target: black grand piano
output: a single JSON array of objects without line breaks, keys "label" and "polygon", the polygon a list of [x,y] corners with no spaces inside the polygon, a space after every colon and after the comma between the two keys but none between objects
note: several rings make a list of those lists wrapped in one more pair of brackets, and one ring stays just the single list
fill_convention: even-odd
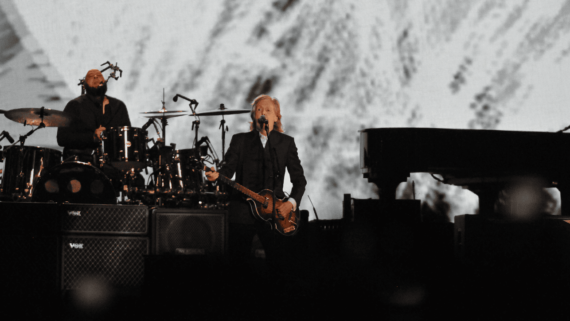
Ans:
[{"label": "black grand piano", "polygon": [[415,172],[425,172],[435,174],[445,183],[461,186],[470,189],[479,196],[480,214],[492,214],[497,194],[508,182],[525,177],[537,178],[544,187],[557,187],[561,192],[563,216],[570,215],[570,143],[570,134],[561,133],[485,130],[471,130],[424,128],[372,128],[360,130],[360,166],[365,179],[377,185],[380,191],[380,198],[394,199],[397,186]]}]

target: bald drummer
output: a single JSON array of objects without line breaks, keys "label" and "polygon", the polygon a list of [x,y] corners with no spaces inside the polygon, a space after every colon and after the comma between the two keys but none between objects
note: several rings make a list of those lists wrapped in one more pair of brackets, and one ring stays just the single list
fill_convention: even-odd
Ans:
[{"label": "bald drummer", "polygon": [[73,122],[71,126],[58,128],[57,137],[58,144],[64,148],[63,156],[65,161],[75,155],[79,161],[94,163],[94,153],[101,141],[101,132],[111,127],[131,126],[129,115],[125,104],[121,101],[117,99],[106,95],[107,89],[107,83],[104,77],[100,71],[96,69],[89,70],[85,78],[84,86],[86,93],[70,101],[65,107],[64,112],[69,113],[73,118]]}]

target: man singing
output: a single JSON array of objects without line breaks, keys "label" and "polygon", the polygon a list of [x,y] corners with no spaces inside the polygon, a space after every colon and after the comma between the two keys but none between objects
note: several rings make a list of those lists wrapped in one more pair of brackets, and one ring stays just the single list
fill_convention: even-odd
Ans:
[{"label": "man singing", "polygon": [[[252,103],[250,132],[237,134],[233,136],[228,150],[225,156],[226,164],[217,172],[207,172],[206,177],[211,181],[215,181],[220,174],[231,179],[236,173],[236,182],[255,192],[265,189],[274,190],[277,198],[281,199],[285,197],[283,188],[285,168],[289,173],[293,186],[287,202],[283,203],[276,208],[277,214],[286,214],[298,207],[305,190],[306,181],[293,137],[284,134],[279,103],[276,99],[266,95],[260,95]],[[247,268],[246,264],[250,253],[253,237],[257,234],[264,248],[266,256],[266,264],[276,272],[281,272],[282,263],[287,255],[282,249],[281,245],[282,239],[287,237],[275,235],[266,223],[255,219],[247,202],[237,193],[233,193],[230,199],[229,212],[229,249],[231,263],[238,268]],[[260,124],[259,120],[263,115],[267,121],[267,130]],[[274,172],[274,168],[278,170],[280,176],[276,177],[278,173]]]},{"label": "man singing", "polygon": [[77,156],[79,161],[89,162],[94,163],[93,155],[94,151],[99,145],[101,141],[101,132],[108,128],[112,127],[131,126],[131,124],[126,106],[122,101],[105,95],[107,90],[107,84],[101,72],[96,69],[92,69],[86,74],[84,85],[86,93],[70,101],[65,107],[64,112],[71,114],[75,122],[69,127],[62,127],[58,128],[57,137],[58,144],[64,147],[63,155],[65,160],[72,156]]}]

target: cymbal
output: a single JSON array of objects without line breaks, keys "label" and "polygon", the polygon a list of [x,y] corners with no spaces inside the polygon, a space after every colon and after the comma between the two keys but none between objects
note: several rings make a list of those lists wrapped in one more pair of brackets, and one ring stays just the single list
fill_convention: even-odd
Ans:
[{"label": "cymbal", "polygon": [[[245,113],[249,113],[252,111],[249,109],[236,109],[222,108],[218,108],[216,109],[202,112],[194,114],[197,116],[210,116],[225,115],[240,114]],[[194,115],[189,115],[192,116]]]},{"label": "cymbal", "polygon": [[184,111],[180,110],[176,111],[160,110],[159,111],[155,111],[141,112],[141,114],[155,114],[159,115],[170,114],[187,113],[188,113],[188,111]]},{"label": "cymbal", "polygon": [[173,118],[175,117],[186,116],[184,115],[179,114],[177,115],[155,115],[143,116],[146,118],[165,119]]},{"label": "cymbal", "polygon": [[[5,116],[9,119],[16,122],[22,123],[26,123],[27,125],[38,126],[42,121],[40,115],[42,108],[20,108],[18,109],[13,109],[5,112]],[[43,108],[43,122],[46,127],[67,127],[71,125],[73,119],[71,115],[62,111]]]}]

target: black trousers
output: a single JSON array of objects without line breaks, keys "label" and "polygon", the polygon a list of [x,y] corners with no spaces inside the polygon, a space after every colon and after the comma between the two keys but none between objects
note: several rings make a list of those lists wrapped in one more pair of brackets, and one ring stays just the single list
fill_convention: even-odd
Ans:
[{"label": "black trousers", "polygon": [[233,268],[246,274],[249,274],[249,262],[252,255],[252,242],[256,233],[265,251],[265,261],[269,276],[276,275],[296,275],[297,272],[295,267],[297,262],[296,249],[292,237],[287,237],[279,235],[272,231],[267,223],[257,221],[252,224],[246,224],[230,223],[229,228],[229,245],[230,263]]}]

